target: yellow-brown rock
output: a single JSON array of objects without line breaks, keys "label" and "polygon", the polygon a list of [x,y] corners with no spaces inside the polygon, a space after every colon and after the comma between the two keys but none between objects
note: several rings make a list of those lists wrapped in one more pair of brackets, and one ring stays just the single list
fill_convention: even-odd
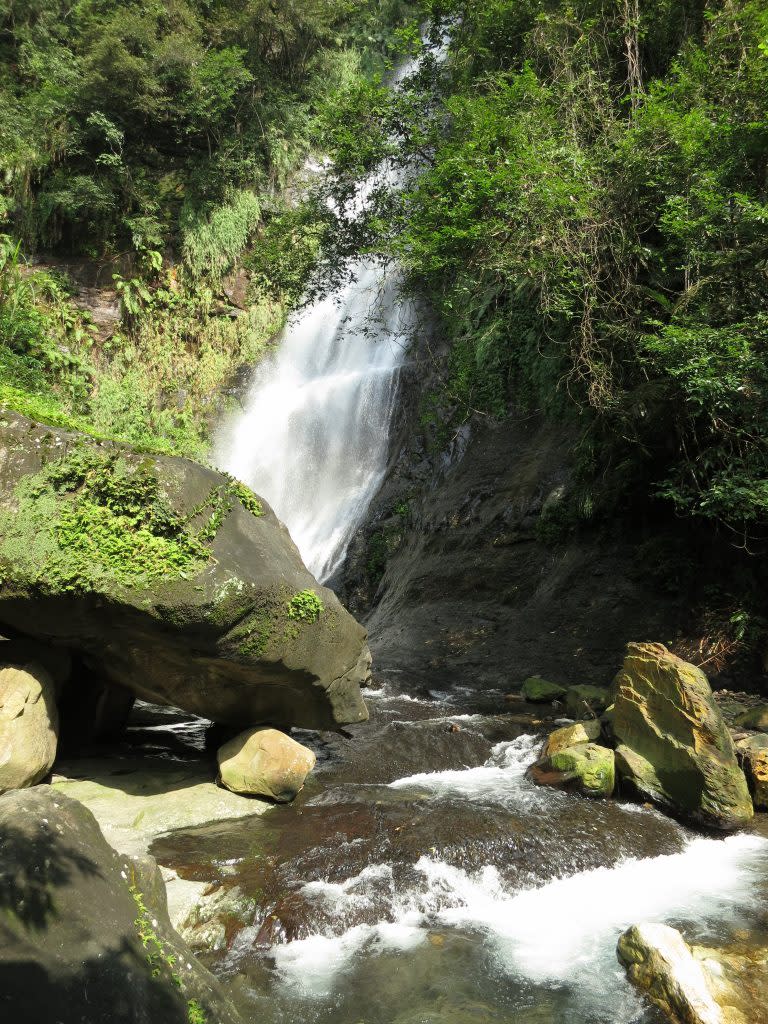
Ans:
[{"label": "yellow-brown rock", "polygon": [[741,761],[742,767],[747,778],[755,809],[768,810],[768,734],[760,733],[737,742],[737,751]]},{"label": "yellow-brown rock", "polygon": [[30,664],[23,667],[10,666],[0,669],[0,792],[28,787],[40,781],[49,771],[55,758],[58,738],[58,719],[53,682],[47,671],[37,664]]},{"label": "yellow-brown rock", "polygon": [[699,824],[729,830],[745,824],[754,814],[745,776],[738,763],[732,738],[715,703],[706,677],[700,669],[674,656],[663,645],[650,643],[629,644],[625,662],[615,681],[615,700],[612,715],[612,729],[616,744],[616,769],[624,784],[641,796]]},{"label": "yellow-brown rock", "polygon": [[245,731],[221,747],[217,754],[222,785],[236,793],[268,797],[279,802],[291,802],[302,788],[306,778],[314,766],[316,758],[312,751],[280,731],[270,728],[259,727]]},{"label": "yellow-brown rock", "polygon": [[599,721],[595,720],[576,722],[575,724],[557,729],[550,734],[543,749],[543,756],[550,757],[560,751],[578,744],[599,741],[601,730]]}]

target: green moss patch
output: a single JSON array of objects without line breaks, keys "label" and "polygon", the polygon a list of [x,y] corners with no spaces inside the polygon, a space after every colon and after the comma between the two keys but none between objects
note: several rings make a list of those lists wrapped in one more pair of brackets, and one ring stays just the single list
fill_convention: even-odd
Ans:
[{"label": "green moss patch", "polygon": [[162,497],[153,461],[148,459],[137,465],[116,452],[102,452],[83,446],[19,483],[15,491],[16,508],[0,515],[0,552],[7,576],[55,590],[72,591],[103,588],[113,581],[126,587],[144,585],[161,578],[174,578],[198,571],[211,555],[204,542],[189,529],[187,519],[171,508]]}]

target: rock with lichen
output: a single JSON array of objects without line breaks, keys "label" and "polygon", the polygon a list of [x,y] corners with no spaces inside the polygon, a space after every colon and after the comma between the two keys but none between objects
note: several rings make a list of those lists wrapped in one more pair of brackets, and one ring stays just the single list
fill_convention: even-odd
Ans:
[{"label": "rock with lichen", "polygon": [[262,723],[328,729],[367,718],[359,687],[368,678],[370,661],[364,629],[346,612],[332,592],[319,585],[306,568],[287,531],[264,501],[229,476],[185,459],[145,454],[128,447],[48,427],[6,410],[0,418],[0,629],[72,649],[86,666],[110,683],[123,685],[145,701],[175,706],[206,718],[240,725]]},{"label": "rock with lichen", "polygon": [[583,795],[593,797],[611,797],[615,784],[614,751],[593,742],[580,742],[567,747],[559,747],[536,762],[529,769],[530,776],[537,784],[575,790]]},{"label": "rock with lichen", "polygon": [[738,763],[732,737],[714,701],[706,676],[700,669],[674,656],[663,645],[650,643],[628,644],[627,656],[615,682],[615,699],[611,716],[611,728],[616,744],[616,768],[623,785],[641,796],[697,823],[726,830],[744,825],[754,814],[745,776]]}]

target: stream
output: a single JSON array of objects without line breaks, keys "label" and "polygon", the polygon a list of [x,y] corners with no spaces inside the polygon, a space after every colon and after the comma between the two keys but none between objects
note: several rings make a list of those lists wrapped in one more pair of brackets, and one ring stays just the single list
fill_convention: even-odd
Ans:
[{"label": "stream", "polygon": [[224,981],[247,1021],[269,1024],[442,1024],[475,1021],[479,1024],[656,1024],[664,1019],[639,1001],[615,958],[616,940],[625,927],[642,920],[665,921],[683,929],[688,941],[730,945],[756,940],[768,925],[768,840],[750,833],[710,838],[693,832],[648,807],[614,801],[593,801],[534,785],[524,775],[552,721],[542,722],[536,709],[517,704],[511,712],[498,691],[408,694],[388,684],[367,694],[372,719],[345,736],[296,734],[318,753],[318,767],[295,804],[275,807],[264,815],[177,832],[155,842],[152,853],[186,878],[236,885],[259,903],[252,925],[230,932],[227,950],[202,957]]}]

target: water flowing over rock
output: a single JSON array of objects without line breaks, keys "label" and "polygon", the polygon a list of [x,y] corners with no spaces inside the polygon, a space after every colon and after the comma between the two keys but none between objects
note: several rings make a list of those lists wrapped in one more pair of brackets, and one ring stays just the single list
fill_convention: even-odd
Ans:
[{"label": "water flowing over rock", "polygon": [[695,958],[678,931],[663,924],[646,923],[632,927],[620,937],[617,950],[619,959],[626,967],[630,980],[667,1014],[672,1022],[687,1024],[726,1024],[723,1015],[710,990],[704,968]]},{"label": "water flowing over rock", "polygon": [[[322,581],[332,575],[383,476],[399,368],[403,360],[409,315],[393,282],[386,282],[383,271],[372,264],[360,263],[355,270],[358,279],[335,296],[312,307],[289,326],[274,357],[258,369],[243,414],[218,445],[217,463],[265,495],[283,520],[312,572]],[[382,321],[369,320],[371,306],[379,300]]]},{"label": "water flowing over rock", "polygon": [[371,666],[364,630],[309,573],[287,531],[266,503],[233,479],[185,459],[144,455],[125,447],[43,426],[8,412],[0,422],[0,622],[7,629],[74,649],[90,670],[151,702],[182,708],[200,716],[237,725],[264,723],[325,729],[367,718],[360,691]]},{"label": "water flowing over rock", "polygon": [[732,829],[744,824],[753,816],[753,809],[744,774],[739,767],[733,742],[720,713],[713,701],[708,681],[701,670],[669,653],[661,644],[629,644],[625,662],[615,681],[616,695],[610,722],[616,743],[616,768],[621,779],[642,796],[702,824],[723,829]]},{"label": "water flowing over rock", "polygon": [[[258,368],[242,415],[222,434],[217,447],[216,463],[265,496],[285,523],[311,571],[322,581],[329,579],[341,565],[348,546],[384,476],[399,376],[415,321],[413,305],[401,292],[398,272],[372,259],[359,259],[349,269],[351,281],[331,295],[312,303],[288,324],[275,356]],[[394,187],[408,179],[409,170],[385,163],[359,185],[348,212],[355,216],[364,210],[370,193],[383,183]],[[407,61],[396,73],[391,83],[393,90],[418,64]],[[445,51],[438,46],[431,54],[441,61]]]},{"label": "water flowing over rock", "polygon": [[34,663],[21,667],[10,666],[0,669],[0,793],[33,785],[48,773],[56,755],[58,735],[58,720],[53,681],[46,670]]},{"label": "water flowing over rock", "polygon": [[199,963],[169,924],[162,880],[152,857],[130,858],[119,855],[106,843],[90,810],[45,786],[32,790],[6,794],[0,798],[0,906],[3,912],[0,933],[0,986],[4,1019],[20,1022],[143,1024],[162,1021],[166,1024],[186,1024],[193,1020],[205,1020],[212,1024],[238,1024],[239,1019],[215,978]]}]

